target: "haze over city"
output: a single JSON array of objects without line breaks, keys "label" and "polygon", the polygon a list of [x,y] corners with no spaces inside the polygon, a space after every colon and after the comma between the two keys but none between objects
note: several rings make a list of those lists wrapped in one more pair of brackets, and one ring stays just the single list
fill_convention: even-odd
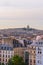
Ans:
[{"label": "haze over city", "polygon": [[43,0],[0,0],[0,65],[43,65]]},{"label": "haze over city", "polygon": [[18,28],[23,27],[27,26],[25,25],[30,25],[30,27],[38,29],[42,29],[43,31],[43,0],[39,1],[41,0],[0,0],[0,29],[7,28],[15,28],[20,27]]}]

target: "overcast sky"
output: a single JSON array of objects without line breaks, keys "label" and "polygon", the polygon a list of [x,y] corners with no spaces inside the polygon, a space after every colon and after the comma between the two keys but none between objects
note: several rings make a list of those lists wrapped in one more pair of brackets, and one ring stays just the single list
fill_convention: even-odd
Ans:
[{"label": "overcast sky", "polygon": [[30,27],[41,29],[43,29],[43,0],[0,0],[0,28],[10,28],[15,27],[13,28],[20,27],[26,27],[26,25],[30,25]]}]

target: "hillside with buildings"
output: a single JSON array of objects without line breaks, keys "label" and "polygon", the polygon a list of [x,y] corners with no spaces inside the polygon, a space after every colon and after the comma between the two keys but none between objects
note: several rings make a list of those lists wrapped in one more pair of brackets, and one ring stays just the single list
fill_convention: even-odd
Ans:
[{"label": "hillside with buildings", "polygon": [[32,28],[27,28],[23,27],[25,28],[14,28],[4,29],[0,30],[0,35],[4,34],[2,35],[7,36],[22,36],[26,37],[34,35],[42,35],[43,34],[43,30],[39,30]]}]

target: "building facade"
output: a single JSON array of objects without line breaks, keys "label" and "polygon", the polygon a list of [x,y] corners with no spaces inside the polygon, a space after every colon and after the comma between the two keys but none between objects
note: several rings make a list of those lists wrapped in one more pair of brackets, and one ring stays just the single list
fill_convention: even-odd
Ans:
[{"label": "building facade", "polygon": [[7,65],[8,60],[14,55],[14,52],[12,47],[8,45],[4,44],[0,44],[0,62],[5,64],[6,65]]},{"label": "building facade", "polygon": [[[43,38],[41,36],[37,36],[35,40],[33,40],[33,43],[29,46],[27,47],[32,47],[32,49],[34,50],[33,48],[35,48],[34,55],[33,53],[31,56],[32,51],[30,54],[30,59],[32,60],[29,61],[30,63],[30,65],[43,65]],[[34,58],[34,62],[33,60]],[[30,62],[30,61],[31,61],[32,62]]]}]

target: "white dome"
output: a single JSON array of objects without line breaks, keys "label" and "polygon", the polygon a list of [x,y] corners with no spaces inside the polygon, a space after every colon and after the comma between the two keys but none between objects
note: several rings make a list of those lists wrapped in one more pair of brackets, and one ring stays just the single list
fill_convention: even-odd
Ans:
[{"label": "white dome", "polygon": [[36,40],[40,40],[41,38],[42,37],[38,36],[37,35]]}]

